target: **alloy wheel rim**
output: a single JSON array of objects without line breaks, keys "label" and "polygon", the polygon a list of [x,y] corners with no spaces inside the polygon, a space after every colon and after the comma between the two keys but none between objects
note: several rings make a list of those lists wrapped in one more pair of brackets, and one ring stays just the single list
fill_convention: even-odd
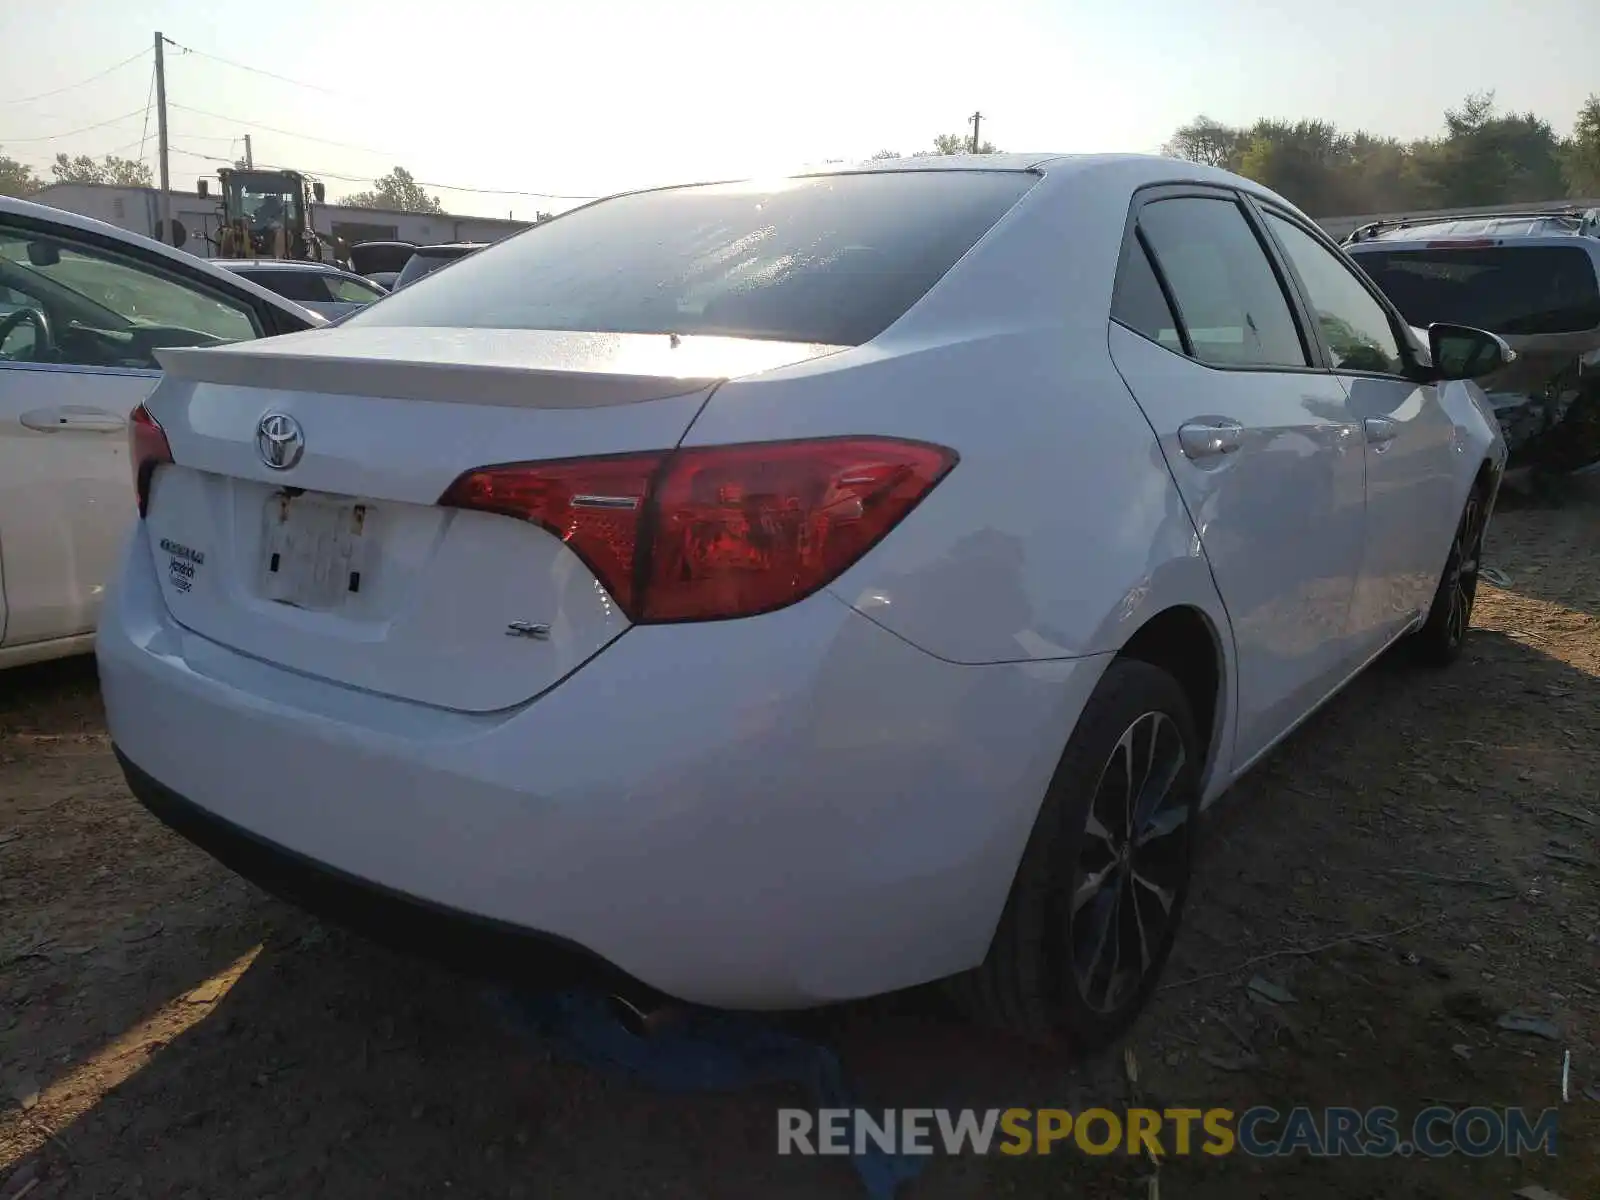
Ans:
[{"label": "alloy wheel rim", "polygon": [[1088,811],[1084,836],[1066,902],[1073,976],[1080,997],[1093,1012],[1111,1013],[1140,991],[1174,922],[1177,898],[1189,865],[1190,805],[1182,786],[1188,754],[1176,724],[1164,713],[1147,711],[1128,725],[1102,768]]}]

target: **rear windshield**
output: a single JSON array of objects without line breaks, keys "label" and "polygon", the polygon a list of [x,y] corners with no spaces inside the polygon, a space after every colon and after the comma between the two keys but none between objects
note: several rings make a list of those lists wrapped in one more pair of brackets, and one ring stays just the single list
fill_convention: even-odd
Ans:
[{"label": "rear windshield", "polygon": [[244,270],[237,273],[257,284],[284,297],[301,303],[312,302],[326,302],[329,298],[329,292],[321,276],[315,272],[290,270],[270,270],[254,271]]},{"label": "rear windshield", "polygon": [[1600,327],[1600,287],[1593,261],[1585,249],[1578,245],[1376,251],[1359,251],[1353,256],[1396,305],[1410,324],[1424,328],[1435,322],[1466,324],[1510,336],[1581,332]]},{"label": "rear windshield", "polygon": [[1037,180],[1030,173],[998,171],[903,171],[794,179],[775,184],[702,185],[621,196],[578,209],[502,242],[348,320],[349,325],[428,326],[713,335],[850,345],[868,342],[912,306]]},{"label": "rear windshield", "polygon": [[444,250],[436,249],[420,250],[414,253],[405,263],[396,279],[396,287],[409,284],[438,269],[470,254],[473,250],[466,248]]}]

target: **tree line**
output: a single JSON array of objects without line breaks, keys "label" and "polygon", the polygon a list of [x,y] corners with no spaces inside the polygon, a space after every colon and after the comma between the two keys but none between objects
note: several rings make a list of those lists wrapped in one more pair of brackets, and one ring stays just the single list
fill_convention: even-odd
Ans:
[{"label": "tree line", "polygon": [[1532,113],[1499,113],[1492,92],[1470,94],[1459,107],[1446,110],[1441,134],[1408,142],[1359,131],[1343,131],[1329,121],[1263,119],[1248,127],[1231,126],[1202,115],[1179,128],[1162,150],[1168,155],[1227,169],[1269,186],[1311,215],[1319,217],[1534,202],[1600,196],[1600,94],[1590,96],[1578,113],[1570,136],[1560,137],[1549,122]]},{"label": "tree line", "polygon": [[[1362,131],[1346,131],[1323,119],[1262,119],[1249,126],[1231,126],[1202,115],[1177,129],[1162,151],[1168,155],[1227,169],[1263,183],[1316,217],[1530,202],[1600,196],[1600,94],[1592,95],[1579,110],[1570,136],[1559,136],[1550,122],[1532,113],[1499,113],[1492,92],[1470,94],[1458,108],[1448,109],[1439,135],[1407,142]],[[405,168],[397,166],[369,189],[341,197],[340,204],[426,213],[442,212],[441,200],[425,190]],[[152,186],[150,168],[140,161],[108,155],[102,160],[58,154],[51,168],[54,181]],[[25,196],[44,186],[29,167],[0,153],[0,194]],[[911,157],[967,153],[974,149],[967,134],[936,135],[931,148],[913,152]],[[903,157],[898,151],[885,148],[871,157],[879,160]],[[975,148],[978,153],[998,152],[987,140]]]},{"label": "tree line", "polygon": [[[86,155],[71,157],[65,154],[57,154],[51,167],[52,183],[86,183],[149,187],[154,186],[150,166],[140,160],[106,154],[100,162]],[[0,154],[0,195],[26,197],[45,185],[26,164]]]}]

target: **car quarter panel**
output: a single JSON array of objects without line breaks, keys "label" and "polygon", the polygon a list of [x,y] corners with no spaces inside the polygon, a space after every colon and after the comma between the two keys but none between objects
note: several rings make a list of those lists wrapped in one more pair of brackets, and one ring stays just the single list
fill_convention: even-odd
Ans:
[{"label": "car quarter panel", "polygon": [[917,437],[957,449],[961,462],[894,532],[831,585],[834,593],[892,631],[939,657],[963,664],[1052,659],[1116,650],[1151,616],[1174,604],[1194,604],[1221,631],[1228,625],[1195,534],[1149,426],[1109,359],[1106,327],[1121,235],[1136,172],[1087,169],[1046,178],[902,319],[866,347],[765,375],[731,381],[716,392],[684,440],[689,445],[851,433]]},{"label": "car quarter panel", "polygon": [[[786,1007],[851,998],[925,982],[975,965],[984,957],[1067,730],[1099,677],[1105,659],[958,667],[921,652],[824,593],[754,620],[636,628],[536,703],[492,714],[448,713],[318,682],[228,649],[179,627],[165,610],[142,525],[131,542],[97,646],[109,725],[127,759],[168,787],[265,840],[432,903],[533,928],[583,945],[651,986],[685,1000],[739,1007]],[[639,905],[596,902],[606,896],[650,897],[655,919],[642,919]],[[692,680],[693,702],[662,705]],[[617,728],[630,731],[625,754],[611,743]],[[694,938],[660,936],[665,929],[700,931]]]}]

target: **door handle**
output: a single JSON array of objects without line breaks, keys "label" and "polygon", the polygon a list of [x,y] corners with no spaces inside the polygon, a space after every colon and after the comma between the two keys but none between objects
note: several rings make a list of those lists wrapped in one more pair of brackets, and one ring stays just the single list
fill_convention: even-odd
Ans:
[{"label": "door handle", "polygon": [[125,418],[114,413],[98,409],[74,406],[61,406],[30,411],[20,416],[20,423],[26,428],[40,432],[79,432],[112,433],[124,431],[126,424]]},{"label": "door handle", "polygon": [[1225,419],[1201,419],[1187,422],[1178,428],[1178,442],[1185,456],[1195,459],[1225,455],[1237,451],[1242,445],[1243,426],[1238,422]]},{"label": "door handle", "polygon": [[1398,425],[1392,420],[1384,417],[1373,417],[1364,419],[1363,426],[1367,442],[1375,447],[1382,447],[1394,440],[1399,431]]}]

